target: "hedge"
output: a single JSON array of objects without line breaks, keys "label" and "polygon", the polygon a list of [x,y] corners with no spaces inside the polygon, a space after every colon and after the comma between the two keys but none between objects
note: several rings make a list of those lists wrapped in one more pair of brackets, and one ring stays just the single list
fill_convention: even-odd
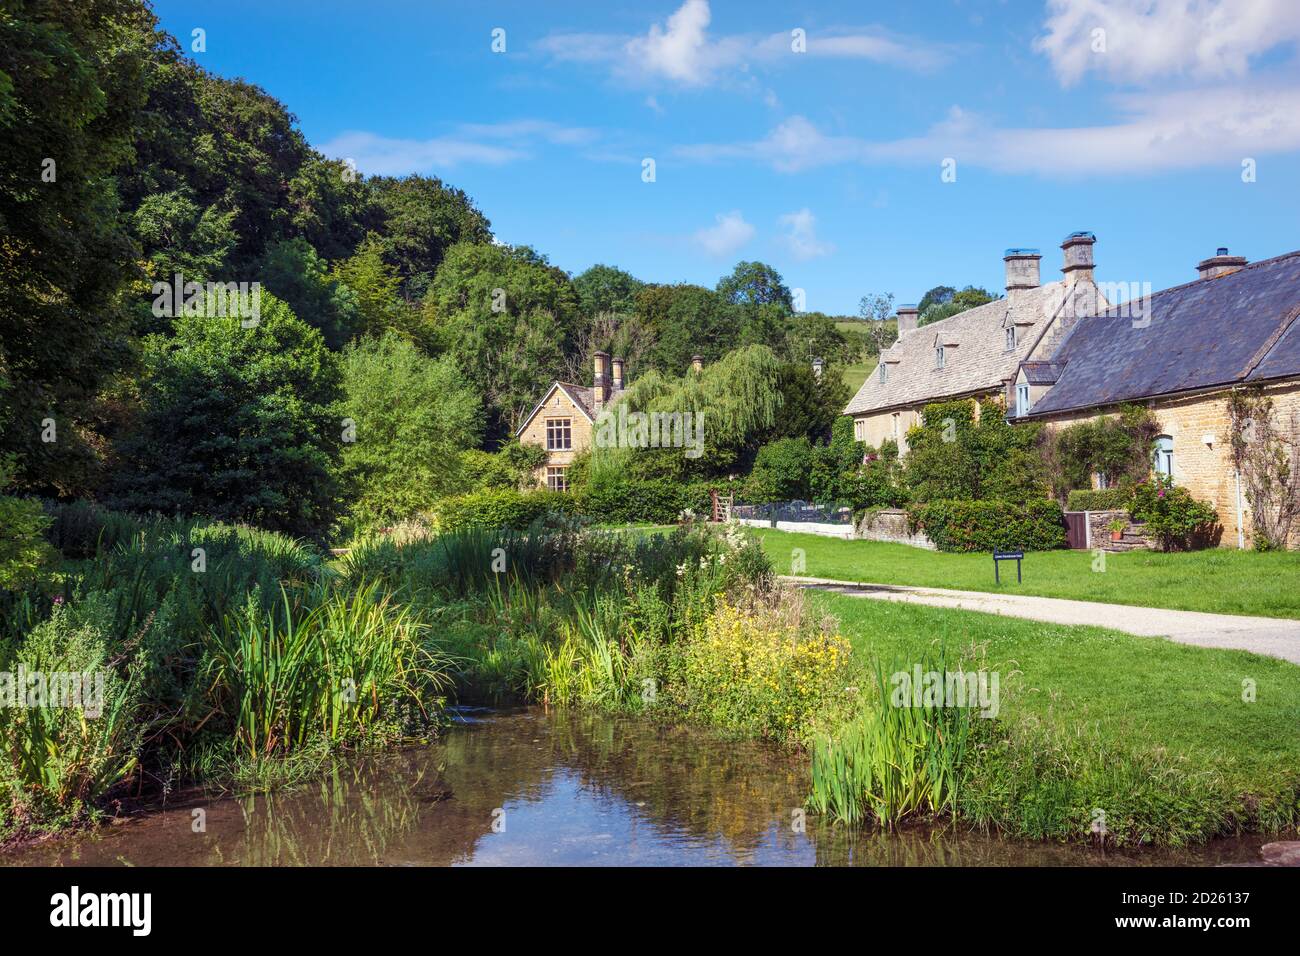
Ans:
[{"label": "hedge", "polygon": [[1069,492],[1065,511],[1100,511],[1127,510],[1132,503],[1133,493],[1131,489],[1115,487],[1103,489],[1076,489]]},{"label": "hedge", "polygon": [[1023,505],[1001,501],[939,500],[910,506],[907,511],[911,531],[923,530],[940,551],[973,552],[1003,550],[1047,550],[1066,546],[1066,532],[1062,510],[1055,501],[1032,501]]},{"label": "hedge", "polygon": [[700,515],[709,515],[711,507],[710,485],[704,483],[686,484],[664,479],[644,480],[629,479],[564,493],[545,490],[523,491],[490,489],[441,500],[434,508],[439,528],[452,531],[472,527],[524,529],[538,519],[553,515],[579,517],[595,523],[622,524],[636,522],[664,524],[676,522],[683,510],[689,509]]}]

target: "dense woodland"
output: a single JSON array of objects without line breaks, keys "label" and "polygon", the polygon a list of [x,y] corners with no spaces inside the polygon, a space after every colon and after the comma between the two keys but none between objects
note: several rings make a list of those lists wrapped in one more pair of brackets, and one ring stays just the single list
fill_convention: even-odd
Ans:
[{"label": "dense woodland", "polygon": [[[603,263],[572,277],[535,248],[497,243],[488,216],[466,193],[432,176],[368,177],[310,147],[286,106],[248,82],[212,75],[186,57],[145,6],[133,0],[91,0],[73,5],[21,0],[0,17],[0,448],[16,493],[54,498],[92,498],[116,508],[215,517],[324,539],[348,522],[388,521],[430,507],[432,499],[527,475],[528,456],[509,447],[514,429],[553,379],[591,383],[591,354],[600,348],[625,357],[628,377],[644,394],[710,402],[709,453],[692,463],[648,453],[629,462],[632,475],[704,479],[747,472],[761,445],[784,438],[824,441],[848,397],[837,368],[881,347],[880,337],[838,329],[835,316],[794,312],[790,290],[774,268],[742,261],[713,287],[648,283]],[[158,315],[154,283],[261,283],[260,322],[251,329],[200,306]],[[681,388],[693,354],[715,369],[707,390]],[[739,414],[736,403],[756,400],[765,414]],[[820,382],[811,372],[814,355],[829,363]]]}]

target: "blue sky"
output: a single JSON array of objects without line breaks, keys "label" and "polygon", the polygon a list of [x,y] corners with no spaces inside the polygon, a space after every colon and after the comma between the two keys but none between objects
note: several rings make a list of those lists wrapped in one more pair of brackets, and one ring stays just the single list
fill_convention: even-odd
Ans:
[{"label": "blue sky", "polygon": [[[163,26],[189,48],[194,28],[206,31],[206,51],[191,54],[208,69],[258,83],[289,106],[312,145],[369,173],[431,173],[466,190],[488,216],[500,241],[530,244],[574,274],[599,261],[617,265],[648,281],[712,284],[742,258],[771,262],[814,310],[853,314],[863,293],[886,292],[907,303],[937,284],[1003,287],[1002,251],[1015,245],[1040,247],[1044,280],[1059,276],[1061,240],[1074,229],[1095,232],[1098,279],[1168,286],[1195,279],[1194,264],[1222,245],[1253,260],[1300,248],[1300,2],[1292,0],[942,0],[901,4],[687,0],[633,3],[228,0],[154,0]],[[491,50],[497,28],[505,31],[505,53]],[[943,181],[943,163],[955,160],[956,181]],[[655,182],[641,178],[646,158],[655,162]],[[1243,182],[1244,161],[1253,161],[1254,182]],[[795,30],[803,31],[805,51],[794,52]]]}]

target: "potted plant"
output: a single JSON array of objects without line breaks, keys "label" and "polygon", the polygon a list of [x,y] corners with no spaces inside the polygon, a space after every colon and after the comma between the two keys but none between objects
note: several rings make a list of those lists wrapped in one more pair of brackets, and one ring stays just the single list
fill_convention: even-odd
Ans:
[{"label": "potted plant", "polygon": [[1122,540],[1123,534],[1127,527],[1128,521],[1122,518],[1117,518],[1108,523],[1108,527],[1111,536],[1111,540],[1117,542]]}]

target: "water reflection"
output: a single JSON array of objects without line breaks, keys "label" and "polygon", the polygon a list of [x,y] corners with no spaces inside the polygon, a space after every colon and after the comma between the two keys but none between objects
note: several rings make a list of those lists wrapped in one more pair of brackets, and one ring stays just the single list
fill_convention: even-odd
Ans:
[{"label": "water reflection", "polygon": [[[1261,839],[1222,841],[1194,851],[1106,855],[1076,848],[1002,841],[982,836],[919,828],[895,834],[852,834],[809,821],[805,833],[794,824],[807,786],[805,763],[753,742],[725,740],[704,731],[587,714],[558,715],[530,709],[511,713],[473,714],[436,744],[336,767],[326,778],[292,792],[211,802],[196,794],[162,811],[80,838],[31,849],[3,860],[5,864],[84,865],[633,865],[1003,865],[1210,864],[1255,861]],[[195,826],[194,809],[205,810],[204,827]]]}]

